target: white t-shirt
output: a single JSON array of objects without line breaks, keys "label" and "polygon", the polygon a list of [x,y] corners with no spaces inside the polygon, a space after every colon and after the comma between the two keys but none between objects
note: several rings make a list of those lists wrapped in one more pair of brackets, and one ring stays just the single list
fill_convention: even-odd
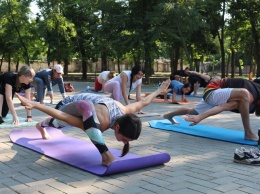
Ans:
[{"label": "white t-shirt", "polygon": [[[126,89],[127,87],[127,94],[129,94],[130,85],[131,75],[131,71],[129,70],[127,71],[122,71],[120,74],[113,78],[108,81],[108,82],[112,81],[116,81],[120,82],[120,86],[122,84],[122,80],[120,76],[122,72],[123,73],[124,72],[127,76],[128,78],[127,85]],[[132,86],[131,91],[135,90],[136,89],[138,85],[142,84],[142,79],[143,78],[139,79],[136,81],[132,83]]]},{"label": "white t-shirt", "polygon": [[98,81],[101,85],[102,84],[102,80],[107,80],[108,78],[108,74],[111,72],[109,71],[104,71],[100,73],[98,77]]}]

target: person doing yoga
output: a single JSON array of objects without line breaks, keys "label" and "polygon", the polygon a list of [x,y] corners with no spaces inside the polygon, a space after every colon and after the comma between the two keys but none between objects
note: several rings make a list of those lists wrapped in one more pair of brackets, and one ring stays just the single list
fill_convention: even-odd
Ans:
[{"label": "person doing yoga", "polygon": [[[15,92],[19,92],[24,91],[24,95],[27,99],[31,99],[30,98],[31,89],[30,84],[33,80],[34,75],[35,77],[35,72],[30,66],[26,65],[25,65],[20,68],[18,72],[9,72],[3,73],[0,77],[0,123],[1,125],[4,121],[1,117],[6,117],[9,111],[9,110],[13,117],[12,124],[19,125],[19,119],[16,112],[14,105],[13,99]],[[31,111],[27,109],[27,117],[26,121],[28,122],[32,122],[32,118]]]},{"label": "person doing yoga", "polygon": [[171,81],[166,79],[156,91],[139,101],[125,106],[113,99],[95,94],[78,94],[73,96],[69,96],[57,104],[57,109],[39,104],[39,103],[30,101],[17,94],[18,99],[24,104],[26,109],[37,109],[51,116],[35,126],[41,133],[42,137],[45,139],[50,139],[50,136],[45,128],[47,126],[51,126],[56,128],[60,128],[69,125],[82,129],[88,136],[99,151],[102,157],[102,164],[107,166],[116,159],[115,158],[108,149],[103,138],[102,132],[103,132],[110,128],[114,130],[116,139],[124,143],[124,146],[121,157],[127,154],[129,150],[129,141],[136,140],[139,136],[141,132],[141,121],[134,113],[146,106],[159,94],[166,91]]},{"label": "person doing yoga", "polygon": [[251,81],[245,79],[239,78],[225,78],[220,80],[214,81],[207,85],[203,95],[203,99],[196,105],[192,108],[183,108],[163,115],[164,118],[170,120],[174,125],[179,123],[172,117],[180,115],[186,115],[184,119],[189,122],[192,122],[191,125],[195,125],[205,118],[221,113],[223,111],[230,111],[242,114],[241,115],[242,121],[244,128],[245,134],[244,138],[248,140],[257,141],[258,137],[252,130],[250,124],[249,117],[249,113],[255,113],[256,116],[260,116],[260,85]]},{"label": "person doing yoga", "polygon": [[141,100],[142,77],[144,73],[144,71],[141,65],[138,64],[133,67],[131,71],[123,71],[117,76],[109,80],[105,83],[104,90],[111,94],[111,96],[109,96],[115,100],[119,101],[122,99],[124,99],[126,105],[130,104],[129,99],[130,92],[136,89],[136,100],[139,101]]}]

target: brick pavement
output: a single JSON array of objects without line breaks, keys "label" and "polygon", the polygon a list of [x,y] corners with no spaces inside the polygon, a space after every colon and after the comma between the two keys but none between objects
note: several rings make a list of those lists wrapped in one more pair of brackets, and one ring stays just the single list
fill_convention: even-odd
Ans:
[{"label": "brick pavement", "polygon": [[[186,135],[178,133],[158,130],[150,128],[147,122],[152,119],[159,119],[162,117],[158,116],[156,117],[142,118],[143,124],[143,130],[139,139],[130,143],[131,146],[130,151],[137,154],[144,155],[161,152],[168,152],[171,156],[171,160],[163,166],[159,166],[140,170],[113,175],[105,177],[100,177],[54,160],[22,147],[12,144],[9,139],[9,134],[12,129],[1,129],[0,134],[0,194],[31,194],[35,193],[58,194],[72,194],[91,193],[95,194],[118,193],[130,194],[137,193],[164,193],[187,194],[207,193],[214,194],[220,193],[233,194],[258,193],[260,189],[259,179],[260,177],[260,167],[247,165],[237,164],[232,161],[235,148],[240,148],[242,145],[218,141]],[[235,114],[228,112],[203,120],[202,124],[230,128],[239,130],[243,130],[241,119],[239,114]],[[181,105],[173,105],[158,103],[153,103],[143,109],[145,112],[152,112],[163,113],[177,109]],[[122,143],[115,141],[112,130],[108,130],[104,134],[108,146],[118,149],[122,149]],[[83,139],[89,138],[77,129],[65,130],[66,134]],[[91,85],[93,83],[73,82],[75,88],[77,92],[84,91],[87,85]],[[33,114],[33,118],[38,121],[47,116],[42,113],[34,109]],[[251,115],[251,123],[256,133],[257,131],[259,118]],[[19,116],[24,116],[24,110],[15,99],[16,107]],[[143,86],[143,92],[153,91],[156,88],[152,86]],[[198,101],[200,98],[188,97],[192,101]],[[56,100],[60,100],[60,94],[56,92]]]}]

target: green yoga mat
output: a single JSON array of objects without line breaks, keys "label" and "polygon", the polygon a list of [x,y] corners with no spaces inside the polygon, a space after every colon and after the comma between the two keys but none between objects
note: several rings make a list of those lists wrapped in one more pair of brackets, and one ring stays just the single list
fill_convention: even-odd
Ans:
[{"label": "green yoga mat", "polygon": [[149,121],[150,126],[153,128],[170,131],[177,132],[190,135],[202,137],[207,138],[224,141],[241,144],[248,145],[257,145],[257,142],[244,139],[244,131],[242,131],[231,129],[221,128],[210,126],[199,124],[198,124],[194,126],[189,126],[190,123],[185,121],[180,117],[174,117],[179,124],[173,124],[168,120],[167,119],[161,120],[153,120]]},{"label": "green yoga mat", "polygon": [[4,123],[0,124],[0,129],[5,128],[16,128],[20,126],[22,127],[25,126],[36,126],[34,125],[38,122],[36,121],[30,122],[26,122],[26,118],[18,117],[20,123],[19,125],[15,125],[11,124],[13,120],[13,118],[11,114],[9,114],[5,117],[3,117]]}]

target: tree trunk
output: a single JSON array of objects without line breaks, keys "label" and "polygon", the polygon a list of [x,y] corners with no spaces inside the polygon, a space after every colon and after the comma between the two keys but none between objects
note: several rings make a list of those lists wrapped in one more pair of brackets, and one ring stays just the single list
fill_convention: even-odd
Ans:
[{"label": "tree trunk", "polygon": [[11,55],[12,54],[8,53],[8,71],[11,71]]},{"label": "tree trunk", "polygon": [[118,56],[117,60],[118,72],[119,74],[121,72],[120,65],[120,60]]},{"label": "tree trunk", "polygon": [[16,72],[18,72],[19,68],[19,59],[16,64]]},{"label": "tree trunk", "polygon": [[260,77],[260,48],[259,37],[257,29],[256,31],[256,26],[254,25],[254,21],[252,22],[250,21],[252,27],[252,31],[253,37],[255,43],[254,52],[254,56],[257,66],[257,75],[255,76]]},{"label": "tree trunk", "polygon": [[64,75],[68,75],[68,71],[69,61],[68,59],[64,59]]},{"label": "tree trunk", "polygon": [[234,49],[231,49],[231,78],[234,78],[235,76],[235,54]]},{"label": "tree trunk", "polygon": [[107,56],[106,52],[103,51],[101,54],[101,71],[105,71],[108,70],[107,63]]},{"label": "tree trunk", "polygon": [[250,55],[249,60],[250,67],[249,72],[249,80],[253,80],[253,58],[254,44],[252,44]]}]

